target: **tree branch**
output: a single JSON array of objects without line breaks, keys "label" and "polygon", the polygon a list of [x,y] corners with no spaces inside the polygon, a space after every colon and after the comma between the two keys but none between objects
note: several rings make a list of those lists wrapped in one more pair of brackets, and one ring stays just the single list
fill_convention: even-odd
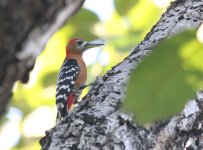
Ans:
[{"label": "tree branch", "polygon": [[122,102],[125,97],[125,89],[129,76],[143,58],[150,53],[152,48],[158,44],[162,40],[189,28],[197,28],[203,21],[203,0],[177,0],[171,4],[158,22],[147,35],[143,41],[139,44],[127,58],[107,72],[103,77],[97,78],[87,95],[83,99],[77,108],[76,108],[62,121],[53,128],[46,132],[46,136],[41,139],[40,143],[43,149],[89,149],[93,150],[100,149],[117,149],[115,150],[124,149],[128,150],[139,149],[183,149],[190,146],[194,146],[196,148],[201,148],[202,144],[201,139],[202,123],[202,100],[203,94],[199,92],[196,99],[188,103],[182,113],[178,116],[172,118],[166,122],[153,124],[148,127],[142,127],[133,122],[130,116],[121,112],[120,109]]},{"label": "tree branch", "polygon": [[57,31],[82,5],[85,0],[59,0],[55,1],[49,0],[26,0],[16,1],[10,0],[4,1],[4,0],[0,2],[0,18],[1,22],[0,27],[0,116],[5,112],[7,104],[11,97],[11,92],[13,85],[15,81],[20,80],[27,83],[29,73],[33,68],[35,60],[38,55],[43,49],[46,43],[53,33]]}]

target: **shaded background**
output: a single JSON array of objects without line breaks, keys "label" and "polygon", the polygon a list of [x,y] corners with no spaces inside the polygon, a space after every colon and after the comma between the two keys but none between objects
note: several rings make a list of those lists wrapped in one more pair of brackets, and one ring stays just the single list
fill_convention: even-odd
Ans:
[{"label": "shaded background", "polygon": [[[44,50],[37,59],[35,66],[30,75],[30,81],[26,84],[16,83],[13,89],[14,93],[10,107],[7,113],[1,121],[0,134],[0,149],[4,150],[11,149],[27,149],[31,150],[40,149],[38,141],[44,135],[45,131],[54,126],[56,113],[55,102],[55,92],[57,75],[65,56],[65,49],[68,39],[75,37],[80,37],[88,41],[91,41],[97,39],[102,39],[102,42],[106,43],[104,47],[90,50],[84,54],[84,58],[88,66],[88,79],[87,83],[94,81],[95,78],[105,73],[110,68],[124,59],[133,47],[143,39],[147,32],[149,32],[152,26],[157,22],[169,3],[169,0],[129,0],[127,3],[122,0],[86,0],[83,7],[67,24],[54,34],[47,44]],[[87,88],[83,93],[83,96],[87,92]]]}]

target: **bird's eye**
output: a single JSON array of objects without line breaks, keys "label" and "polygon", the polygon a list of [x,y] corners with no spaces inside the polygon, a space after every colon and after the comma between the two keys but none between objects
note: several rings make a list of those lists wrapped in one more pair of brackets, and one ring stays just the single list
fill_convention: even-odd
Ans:
[{"label": "bird's eye", "polygon": [[78,43],[77,41],[78,45],[82,45],[83,41],[78,41]]}]

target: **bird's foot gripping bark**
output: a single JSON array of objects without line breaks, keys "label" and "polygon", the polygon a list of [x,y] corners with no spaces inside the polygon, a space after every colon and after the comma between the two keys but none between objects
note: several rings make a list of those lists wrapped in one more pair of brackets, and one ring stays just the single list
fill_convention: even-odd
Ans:
[{"label": "bird's foot gripping bark", "polygon": [[82,91],[84,89],[92,84],[92,83],[88,84],[80,84],[80,86],[78,87],[74,87],[74,89],[72,91],[74,94],[76,98],[75,99],[74,104],[77,105],[80,101],[80,99],[79,98]]},{"label": "bird's foot gripping bark", "polygon": [[87,84],[82,84],[79,86],[79,90],[82,90],[91,85],[93,84],[91,83]]}]

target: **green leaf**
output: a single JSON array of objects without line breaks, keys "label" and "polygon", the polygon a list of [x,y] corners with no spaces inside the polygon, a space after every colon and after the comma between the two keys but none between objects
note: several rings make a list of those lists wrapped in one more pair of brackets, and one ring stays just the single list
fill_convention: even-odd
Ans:
[{"label": "green leaf", "polygon": [[68,22],[68,26],[71,26],[73,28],[74,32],[74,36],[80,38],[82,38],[86,40],[92,40],[96,38],[97,38],[93,33],[93,29],[95,24],[99,21],[97,15],[94,13],[86,9],[82,9]]},{"label": "green leaf", "polygon": [[171,38],[159,44],[153,51],[150,56],[141,62],[133,73],[128,85],[127,95],[127,99],[125,100],[124,107],[125,110],[134,114],[136,120],[141,123],[146,123],[158,120],[165,119],[179,112],[183,109],[185,103],[190,99],[194,97],[196,91],[203,86],[203,45],[196,40],[196,31],[187,31]]},{"label": "green leaf", "polygon": [[139,0],[127,0],[129,1],[121,0],[116,0],[114,1],[117,12],[121,15],[123,15],[127,13],[138,1]]}]

